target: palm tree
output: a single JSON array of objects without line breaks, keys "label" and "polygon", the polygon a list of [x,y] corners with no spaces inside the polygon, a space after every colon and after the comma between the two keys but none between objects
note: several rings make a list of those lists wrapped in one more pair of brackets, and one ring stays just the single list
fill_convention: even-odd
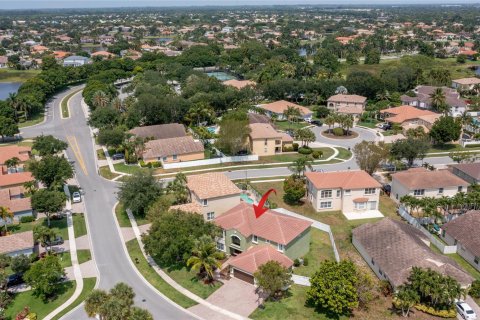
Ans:
[{"label": "palm tree", "polygon": [[430,94],[431,104],[434,109],[439,112],[448,113],[448,106],[446,102],[446,97],[444,92],[442,88],[440,87],[439,87],[434,90],[434,92]]},{"label": "palm tree", "polygon": [[343,120],[343,125],[346,130],[346,134],[348,137],[349,133],[349,129],[353,127],[353,117],[351,115],[347,115]]},{"label": "palm tree", "polygon": [[99,91],[95,92],[92,98],[92,102],[95,108],[96,107],[105,107],[108,105],[109,101],[109,99],[107,95],[102,91]]},{"label": "palm tree", "polygon": [[324,121],[325,123],[326,124],[327,124],[329,129],[328,130],[329,134],[331,131],[331,127],[335,125],[336,121],[335,116],[332,114],[331,114],[327,116]]},{"label": "palm tree", "polygon": [[212,282],[214,278],[214,274],[215,269],[220,268],[221,264],[219,260],[223,258],[223,254],[221,252],[217,251],[215,243],[208,235],[204,235],[195,241],[194,247],[192,251],[192,255],[187,261],[187,266],[191,267],[191,269],[197,271],[199,275],[204,277],[202,278],[206,278],[207,282]]},{"label": "palm tree", "polygon": [[462,138],[464,133],[465,127],[466,126],[472,123],[473,119],[471,115],[466,111],[465,111],[460,115],[460,119],[462,124],[461,133],[460,137]]},{"label": "palm tree", "polygon": [[27,181],[29,182],[25,182],[23,186],[27,192],[28,193],[31,195],[37,191],[36,184],[35,186],[35,181]]},{"label": "palm tree", "polygon": [[10,209],[6,207],[0,206],[0,218],[3,220],[5,229],[5,233],[9,232],[8,231],[7,225],[8,223],[7,219],[13,219],[14,215],[14,214]]},{"label": "palm tree", "polygon": [[16,173],[17,169],[17,167],[20,163],[20,159],[17,157],[13,157],[5,161],[5,166],[6,164],[7,168],[14,168]]},{"label": "palm tree", "polygon": [[122,112],[124,111],[123,103],[121,99],[117,97],[116,97],[110,102],[110,106],[114,109],[119,111]]},{"label": "palm tree", "polygon": [[293,120],[298,118],[301,117],[301,114],[299,109],[292,106],[287,106],[287,108],[284,112],[283,114],[286,119],[290,122]]},{"label": "palm tree", "polygon": [[480,93],[480,83],[476,83],[473,87],[472,89],[478,96]]},{"label": "palm tree", "polygon": [[48,252],[50,252],[50,248],[49,244],[51,239],[55,238],[56,235],[54,230],[44,226],[40,225],[40,226],[35,227],[33,231],[34,235],[34,239],[42,244],[46,248]]},{"label": "palm tree", "polygon": [[312,164],[313,162],[311,158],[307,156],[296,159],[290,166],[289,164],[288,168],[291,172],[292,170],[293,175],[298,178],[303,177],[307,169],[312,170],[313,170]]},{"label": "palm tree", "polygon": [[97,315],[98,315],[100,320],[103,320],[103,316],[100,314],[102,307],[109,297],[108,298],[108,293],[103,290],[98,289],[94,289],[89,295],[85,301],[84,308],[87,314],[91,319]]}]

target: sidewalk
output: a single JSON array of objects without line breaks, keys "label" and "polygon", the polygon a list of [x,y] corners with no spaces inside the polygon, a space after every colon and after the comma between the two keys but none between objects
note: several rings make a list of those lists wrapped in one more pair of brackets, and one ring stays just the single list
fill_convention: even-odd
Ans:
[{"label": "sidewalk", "polygon": [[243,320],[248,319],[242,316],[222,308],[222,307],[213,304],[203,299],[184,288],[167,275],[156,263],[144,250],[144,248],[141,237],[141,232],[131,211],[127,208],[127,213],[133,230],[136,238],[140,246],[142,252],[144,256],[155,271],[161,277],[170,285],[176,290],[189,298],[202,305],[208,308],[212,311],[218,314],[221,319],[228,319]]}]

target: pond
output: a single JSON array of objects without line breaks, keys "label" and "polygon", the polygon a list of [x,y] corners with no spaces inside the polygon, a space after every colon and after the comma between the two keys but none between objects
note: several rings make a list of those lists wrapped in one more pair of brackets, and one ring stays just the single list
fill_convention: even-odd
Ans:
[{"label": "pond", "polygon": [[217,71],[213,72],[207,72],[207,75],[211,77],[214,77],[221,81],[225,81],[229,80],[236,79],[236,77],[232,75],[222,71]]},{"label": "pond", "polygon": [[17,82],[0,82],[0,100],[4,100],[8,98],[10,93],[16,93],[21,85],[23,83]]}]

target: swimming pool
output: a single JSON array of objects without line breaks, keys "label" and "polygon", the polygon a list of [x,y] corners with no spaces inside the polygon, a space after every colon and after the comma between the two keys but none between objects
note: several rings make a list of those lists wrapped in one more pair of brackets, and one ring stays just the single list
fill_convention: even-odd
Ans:
[{"label": "swimming pool", "polygon": [[225,81],[229,80],[236,79],[234,76],[225,72],[219,71],[215,72],[207,72],[207,75],[211,77],[214,77],[221,81]]},{"label": "swimming pool", "polygon": [[255,201],[246,194],[242,193],[240,196],[241,200],[242,200],[247,203],[249,204],[253,204],[254,202]]},{"label": "swimming pool", "polygon": [[209,132],[214,134],[215,132],[216,134],[216,127],[211,126],[213,127],[207,127],[207,129]]}]

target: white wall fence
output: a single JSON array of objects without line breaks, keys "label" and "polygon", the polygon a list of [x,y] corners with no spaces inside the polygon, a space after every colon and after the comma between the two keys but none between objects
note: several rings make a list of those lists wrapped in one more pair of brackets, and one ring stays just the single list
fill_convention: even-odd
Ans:
[{"label": "white wall fence", "polygon": [[415,218],[411,216],[403,206],[399,206],[398,211],[399,215],[406,220],[413,226],[419,230],[425,235],[429,238],[430,243],[431,243],[436,247],[444,254],[452,254],[457,252],[457,246],[450,246],[446,244],[437,238],[421,225],[419,221]]},{"label": "white wall fence", "polygon": [[469,145],[478,145],[476,144],[480,145],[480,140],[478,139],[462,139],[460,142],[463,148],[464,147],[465,147]]},{"label": "white wall fence", "polygon": [[209,159],[191,161],[171,163],[164,163],[163,166],[164,169],[168,169],[183,168],[201,166],[219,164],[225,163],[242,162],[256,161],[259,159],[258,155],[249,155],[245,156],[241,156],[225,157]]}]

